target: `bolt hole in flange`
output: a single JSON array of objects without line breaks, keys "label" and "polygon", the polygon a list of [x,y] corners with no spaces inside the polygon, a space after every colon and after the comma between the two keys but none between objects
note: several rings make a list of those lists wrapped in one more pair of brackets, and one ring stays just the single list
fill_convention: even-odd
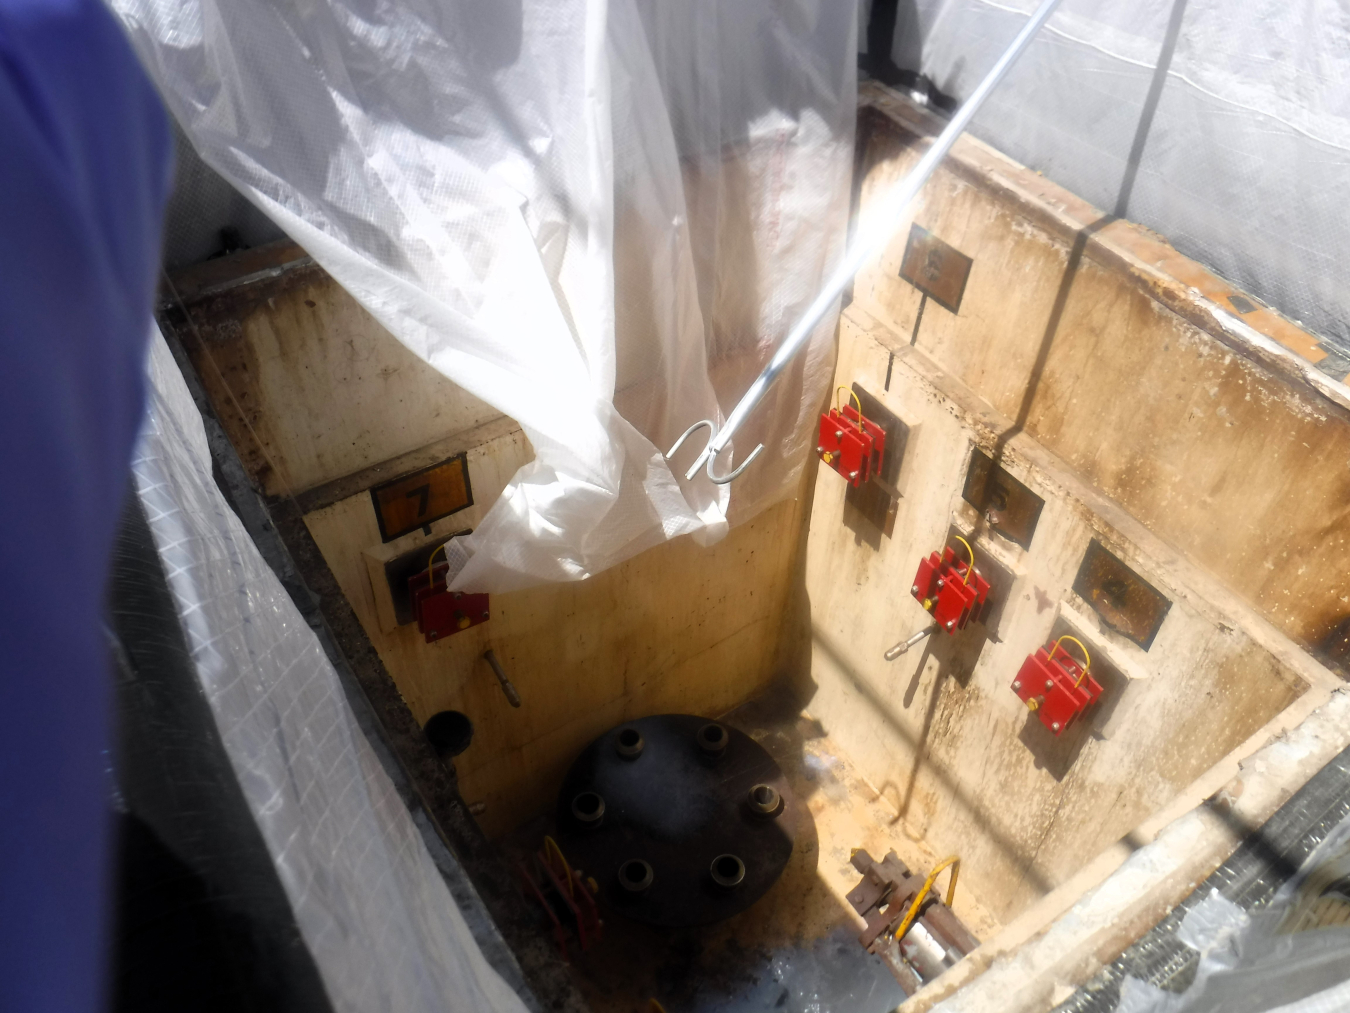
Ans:
[{"label": "bolt hole in flange", "polygon": [[709,723],[698,729],[697,740],[700,748],[707,756],[718,756],[725,751],[729,738],[726,729],[718,723]]},{"label": "bolt hole in flange", "polygon": [[743,861],[737,856],[730,854],[723,854],[714,859],[710,867],[710,876],[715,884],[724,889],[732,889],[738,886],[744,880],[746,870]]},{"label": "bolt hole in flange", "polygon": [[651,886],[654,879],[654,872],[650,864],[640,859],[630,859],[621,865],[618,873],[621,886],[630,893],[641,893],[645,891]]},{"label": "bolt hole in flange", "polygon": [[758,816],[769,817],[776,816],[780,810],[782,801],[778,792],[768,784],[758,784],[751,789],[748,795],[748,805],[752,812]]},{"label": "bolt hole in flange", "polygon": [[636,759],[643,751],[645,743],[641,734],[636,728],[626,727],[619,730],[615,740],[617,754],[627,759]]},{"label": "bolt hole in flange", "polygon": [[575,796],[572,802],[571,808],[573,816],[582,824],[589,827],[599,826],[604,816],[605,808],[604,800],[598,793],[591,791],[584,791]]}]

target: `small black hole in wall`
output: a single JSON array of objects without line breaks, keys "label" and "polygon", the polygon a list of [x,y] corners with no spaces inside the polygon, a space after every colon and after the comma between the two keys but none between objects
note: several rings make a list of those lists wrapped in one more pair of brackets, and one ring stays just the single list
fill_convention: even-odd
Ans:
[{"label": "small black hole in wall", "polygon": [[442,757],[451,757],[463,753],[470,745],[474,731],[472,721],[464,714],[458,711],[448,710],[433,715],[424,728],[424,732],[436,753]]}]

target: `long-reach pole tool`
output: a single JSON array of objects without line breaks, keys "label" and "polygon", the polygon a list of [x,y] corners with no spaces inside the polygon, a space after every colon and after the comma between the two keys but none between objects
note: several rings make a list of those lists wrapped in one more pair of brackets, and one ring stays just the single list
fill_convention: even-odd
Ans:
[{"label": "long-reach pole tool", "polygon": [[1060,0],[1044,0],[1003,54],[908,175],[886,197],[885,204],[864,223],[844,257],[813,302],[791,330],[719,430],[712,420],[701,420],[686,430],[665,455],[668,461],[697,429],[707,426],[711,438],[685,476],[691,480],[706,463],[708,478],[716,484],[727,484],[739,476],[764,448],[761,443],[733,470],[722,477],[714,473],[715,460],[724,451],[744,421],[757,406],[794,356],[804,347],[815,328],[866,261],[887,243],[918,193],[982,105],[1059,4]]}]

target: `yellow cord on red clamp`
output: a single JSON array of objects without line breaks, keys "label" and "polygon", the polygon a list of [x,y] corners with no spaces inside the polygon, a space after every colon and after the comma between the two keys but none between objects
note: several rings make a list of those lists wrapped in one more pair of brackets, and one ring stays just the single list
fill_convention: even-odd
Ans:
[{"label": "yellow cord on red clamp", "polygon": [[840,385],[836,388],[835,409],[836,413],[843,419],[842,412],[839,405],[838,393],[842,390],[847,390],[852,400],[857,406],[858,419],[857,426],[860,433],[864,433],[863,416],[861,408],[861,403],[856,394],[852,389],[845,385]]},{"label": "yellow cord on red clamp", "polygon": [[437,552],[444,552],[447,543],[442,543],[433,550],[429,556],[427,576],[428,576],[428,592],[434,585],[434,580],[433,576],[434,568],[434,559]]},{"label": "yellow cord on red clamp", "polygon": [[[1060,644],[1065,640],[1070,640],[1079,646],[1084,655],[1085,663],[1075,685],[1076,690],[1086,678],[1091,664],[1090,655],[1084,644],[1074,636],[1066,634],[1056,640],[1048,656],[1048,660],[1053,660],[1056,651],[1060,649]],[[1072,657],[1066,650],[1066,656]]]},{"label": "yellow cord on red clamp", "polygon": [[951,908],[960,866],[960,857],[953,855],[943,860],[935,866],[916,895],[904,918],[893,936],[899,942],[911,927],[920,909],[939,873],[948,867],[952,867],[945,904]]},{"label": "yellow cord on red clamp", "polygon": [[971,573],[974,571],[974,556],[973,551],[969,543],[961,535],[953,535],[952,537],[961,542],[966,549],[969,556],[969,564],[963,580],[963,585],[968,585]]},{"label": "yellow cord on red clamp", "polygon": [[575,892],[571,867],[555,840],[550,836],[545,835],[544,840],[544,848],[545,856],[551,860],[551,855],[555,855],[563,868],[569,896],[575,900]]}]

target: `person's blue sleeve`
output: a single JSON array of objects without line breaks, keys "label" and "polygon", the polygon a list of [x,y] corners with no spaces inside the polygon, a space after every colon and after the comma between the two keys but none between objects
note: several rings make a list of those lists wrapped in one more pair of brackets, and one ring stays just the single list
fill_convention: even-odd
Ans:
[{"label": "person's blue sleeve", "polygon": [[101,608],[112,541],[128,482],[130,457],[142,410],[142,379],[171,163],[171,144],[164,110],[117,24],[98,0],[0,0],[0,1011],[82,1013],[103,1007],[108,922],[110,679]]}]

